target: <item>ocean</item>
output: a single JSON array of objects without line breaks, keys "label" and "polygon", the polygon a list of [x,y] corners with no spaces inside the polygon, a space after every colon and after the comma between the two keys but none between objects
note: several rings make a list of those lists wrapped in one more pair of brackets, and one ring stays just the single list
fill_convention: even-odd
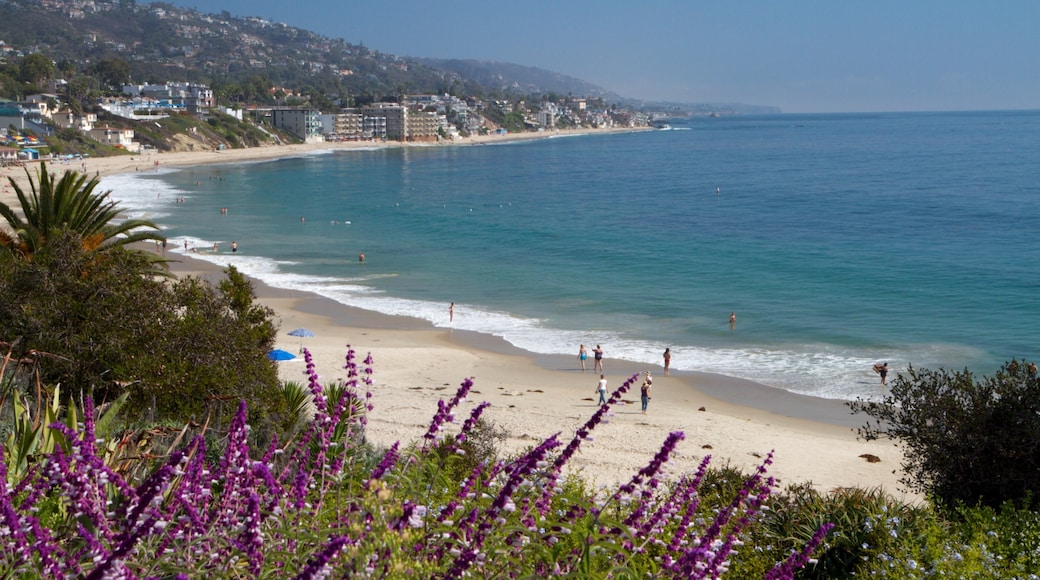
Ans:
[{"label": "ocean", "polygon": [[245,164],[217,165],[106,177],[101,184],[133,216],[151,219],[162,225],[172,250],[220,264],[234,264],[239,270],[272,286],[312,292],[354,307],[502,337],[519,348],[536,353],[577,355],[578,345],[602,345],[607,357],[660,365],[665,347],[672,349],[672,369],[724,374],[799,393],[833,399],[876,398],[885,392],[871,366],[884,361],[897,373],[908,368],[944,368],[992,375],[1007,359],[1038,359],[1037,340],[1040,240],[1040,111],[746,116],[674,120],[664,130],[563,137],[466,147],[372,147]]}]

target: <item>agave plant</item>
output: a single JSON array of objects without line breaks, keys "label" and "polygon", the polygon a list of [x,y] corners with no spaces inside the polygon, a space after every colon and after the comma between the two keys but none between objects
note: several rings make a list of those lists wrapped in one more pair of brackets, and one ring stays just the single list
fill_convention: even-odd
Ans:
[{"label": "agave plant", "polygon": [[82,237],[84,249],[91,252],[103,251],[135,242],[162,239],[157,226],[150,221],[134,219],[115,222],[119,212],[116,202],[107,200],[108,192],[95,192],[99,182],[98,178],[67,170],[59,180],[47,172],[46,165],[41,163],[35,182],[26,168],[31,190],[27,195],[12,178],[8,178],[20,203],[21,215],[6,204],[0,203],[0,214],[8,224],[9,231],[0,231],[0,245],[26,258],[30,258],[47,244],[49,240],[62,231],[74,231]]}]

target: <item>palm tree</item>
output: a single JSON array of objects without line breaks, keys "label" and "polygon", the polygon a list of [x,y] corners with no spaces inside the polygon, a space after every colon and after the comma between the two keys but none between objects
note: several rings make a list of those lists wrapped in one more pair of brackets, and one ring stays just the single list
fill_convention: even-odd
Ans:
[{"label": "palm tree", "polygon": [[0,245],[26,258],[30,258],[48,243],[49,239],[64,231],[74,231],[82,237],[84,250],[91,252],[101,252],[140,241],[162,239],[157,226],[150,221],[134,219],[113,223],[120,213],[115,201],[106,201],[109,192],[95,193],[99,179],[69,170],[56,182],[42,162],[37,175],[38,187],[27,169],[32,196],[26,195],[13,178],[8,178],[21,205],[21,216],[5,203],[0,203],[0,214],[6,221],[10,231],[0,230]]}]

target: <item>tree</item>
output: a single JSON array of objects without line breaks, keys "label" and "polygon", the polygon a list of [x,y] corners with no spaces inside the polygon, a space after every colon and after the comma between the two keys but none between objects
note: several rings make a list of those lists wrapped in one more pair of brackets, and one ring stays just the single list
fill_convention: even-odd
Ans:
[{"label": "tree", "polygon": [[123,85],[128,83],[131,77],[130,73],[131,71],[129,63],[122,59],[118,58],[101,60],[94,68],[96,75],[108,86],[114,88],[121,89]]},{"label": "tree", "polygon": [[954,507],[959,502],[997,507],[1008,500],[1028,502],[1033,507],[1040,505],[1040,381],[1017,361],[1011,360],[993,376],[976,380],[968,370],[952,373],[942,369],[938,371],[916,371],[912,368],[892,382],[890,393],[881,401],[858,400],[849,404],[853,413],[864,413],[875,419],[859,429],[860,435],[870,441],[887,435],[905,450],[903,483],[913,490],[928,494],[942,505]]},{"label": "tree", "polygon": [[51,60],[45,56],[39,53],[33,53],[25,57],[22,61],[20,71],[20,76],[22,81],[35,85],[41,81],[51,77],[55,71],[55,67]]},{"label": "tree", "polygon": [[216,288],[195,276],[175,280],[154,276],[155,266],[144,252],[119,247],[103,254],[85,251],[81,236],[66,230],[28,261],[17,254],[0,253],[0,329],[0,338],[16,345],[12,356],[20,358],[31,351],[49,352],[56,356],[40,363],[41,377],[45,384],[62,384],[62,390],[77,398],[88,393],[100,404],[130,392],[123,411],[131,421],[183,421],[228,420],[241,400],[247,401],[259,427],[278,418],[281,409],[276,365],[265,356],[273,346],[277,330],[270,309],[254,304],[251,284],[233,268],[226,271],[227,279]]},{"label": "tree", "polygon": [[12,177],[8,179],[21,205],[21,216],[6,204],[0,203],[0,216],[5,219],[11,231],[0,231],[0,245],[25,257],[30,257],[46,246],[50,239],[66,230],[74,232],[81,236],[86,251],[103,251],[141,241],[163,239],[157,228],[151,221],[132,219],[115,223],[119,210],[115,201],[106,201],[108,192],[95,194],[99,179],[68,170],[57,182],[47,171],[45,163],[41,163],[37,176],[38,188],[27,168],[32,196],[27,195]]}]

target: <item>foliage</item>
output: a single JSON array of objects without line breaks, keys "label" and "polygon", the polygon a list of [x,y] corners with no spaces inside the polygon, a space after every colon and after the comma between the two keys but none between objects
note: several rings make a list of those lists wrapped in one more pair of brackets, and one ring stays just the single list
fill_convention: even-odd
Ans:
[{"label": "foliage", "polygon": [[500,108],[490,108],[485,111],[485,115],[494,123],[512,133],[521,133],[526,131],[526,127],[523,113],[519,111],[507,111]]},{"label": "foliage", "polygon": [[287,420],[278,390],[275,363],[265,358],[277,334],[270,309],[254,304],[251,284],[232,267],[225,271],[227,277],[217,289],[195,276],[174,280],[156,275],[157,265],[141,251],[116,249],[101,256],[83,251],[81,238],[69,233],[52,241],[30,261],[0,252],[0,289],[6,300],[0,302],[0,335],[17,344],[16,358],[33,350],[61,355],[61,360],[41,360],[40,369],[45,382],[60,383],[69,394],[92,394],[97,401],[109,402],[127,391],[131,393],[124,410],[132,421],[204,421],[211,412],[217,427],[229,421],[240,398],[253,404],[257,434],[266,437]]},{"label": "foliage", "polygon": [[[59,421],[60,416],[64,415],[63,422],[68,429],[76,430],[81,415],[75,404],[69,405],[62,414],[60,387],[54,387],[50,393],[38,393],[34,406],[25,394],[17,391],[11,399],[13,422],[11,431],[4,440],[7,483],[12,483],[26,477],[37,460],[53,453],[59,448],[65,453],[71,452],[71,442],[62,431],[49,427]],[[94,418],[95,432],[101,437],[109,437],[116,417],[126,398],[124,394]],[[116,448],[106,449],[105,457],[111,461],[117,457]]]},{"label": "foliage", "polygon": [[157,226],[148,221],[135,219],[116,221],[119,211],[116,201],[107,201],[107,194],[94,192],[100,179],[69,170],[57,181],[47,170],[45,164],[41,162],[35,182],[26,167],[31,192],[26,193],[12,177],[8,179],[19,201],[21,213],[0,202],[0,216],[6,221],[10,231],[0,231],[0,245],[29,259],[47,245],[51,239],[65,232],[75,232],[82,240],[83,246],[88,252],[103,251],[145,240],[161,240]]},{"label": "foliage", "polygon": [[[698,471],[667,485],[661,473],[683,435],[673,432],[650,463],[616,491],[592,495],[560,478],[563,467],[636,379],[625,382],[564,447],[554,435],[512,460],[483,460],[459,483],[439,477],[437,449],[465,443],[488,405],[477,405],[455,433],[446,430],[473,383],[466,379],[450,402],[442,401],[422,441],[404,450],[395,443],[376,465],[362,443],[367,411],[371,409],[370,357],[361,369],[349,349],[345,368],[349,376],[338,399],[327,398],[306,352],[315,416],[303,435],[289,447],[270,447],[260,460],[251,458],[244,402],[232,423],[222,457],[208,464],[203,439],[197,438],[140,482],[129,481],[105,466],[98,456],[93,411],[88,401],[81,432],[60,423],[51,425],[71,441],[71,452],[56,450],[25,477],[0,491],[0,532],[7,544],[0,563],[11,574],[34,573],[49,576],[103,577],[272,576],[300,578],[369,576],[454,578],[466,575],[513,577],[717,577],[727,572],[741,535],[753,527],[774,483],[765,474],[770,458],[722,508],[706,517],[698,512],[698,488],[710,461],[706,457]],[[828,531],[823,525],[804,548],[766,572],[765,578],[791,578]]]},{"label": "foliage", "polygon": [[1040,495],[1040,381],[1013,359],[992,376],[976,380],[970,372],[917,371],[912,368],[892,382],[890,392],[880,402],[859,400],[849,404],[854,413],[865,413],[874,419],[859,429],[859,434],[870,441],[886,435],[905,448],[903,468],[906,475],[901,481],[910,488],[927,494],[947,508],[962,502],[971,505],[976,503],[996,507],[1007,501],[1029,501],[1034,508]]}]

